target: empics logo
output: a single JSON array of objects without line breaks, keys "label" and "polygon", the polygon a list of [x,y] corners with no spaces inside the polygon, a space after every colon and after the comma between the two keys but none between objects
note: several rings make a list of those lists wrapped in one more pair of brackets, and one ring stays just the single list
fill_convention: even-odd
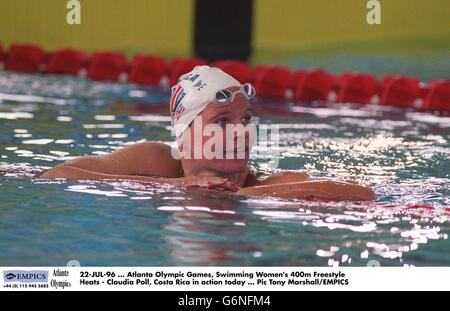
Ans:
[{"label": "empics logo", "polygon": [[12,273],[9,273],[5,275],[5,279],[7,280],[11,280],[17,277],[16,274]]},{"label": "empics logo", "polygon": [[36,270],[29,271],[17,270],[5,270],[7,271],[3,271],[4,281],[6,283],[16,282],[27,283],[47,283],[48,281],[48,271]]}]

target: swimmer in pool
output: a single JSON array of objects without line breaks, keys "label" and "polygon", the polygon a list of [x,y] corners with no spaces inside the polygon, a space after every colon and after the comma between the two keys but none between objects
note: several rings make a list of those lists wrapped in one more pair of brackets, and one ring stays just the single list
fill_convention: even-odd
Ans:
[{"label": "swimmer in pool", "polygon": [[249,154],[255,138],[251,131],[253,113],[251,98],[255,96],[255,89],[249,84],[243,85],[220,69],[207,66],[197,66],[191,72],[181,76],[177,84],[172,89],[170,104],[170,112],[173,130],[177,140],[178,148],[173,148],[166,144],[158,142],[144,142],[134,144],[106,155],[96,156],[84,156],[66,162],[43,173],[40,178],[54,178],[96,180],[128,180],[146,183],[168,184],[185,187],[235,192],[239,195],[279,197],[289,199],[299,199],[314,198],[324,200],[375,200],[375,194],[370,188],[351,182],[337,181],[329,179],[315,179],[302,172],[286,171],[270,175],[251,171],[248,165]]}]

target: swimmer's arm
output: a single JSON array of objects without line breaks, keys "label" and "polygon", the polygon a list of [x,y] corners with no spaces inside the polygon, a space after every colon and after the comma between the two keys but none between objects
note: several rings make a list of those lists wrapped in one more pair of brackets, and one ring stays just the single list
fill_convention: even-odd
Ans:
[{"label": "swimmer's arm", "polygon": [[270,196],[291,199],[298,199],[315,198],[323,200],[337,200],[368,201],[377,199],[374,192],[368,187],[352,183],[334,181],[330,180],[311,180],[309,181],[263,185],[243,188],[237,192],[237,194],[255,196]]},{"label": "swimmer's arm", "polygon": [[60,165],[42,174],[39,178],[44,179],[65,179],[88,180],[107,180],[128,181],[132,181],[147,184],[166,184],[180,186],[210,188],[220,190],[227,190],[236,191],[238,187],[231,182],[223,178],[207,176],[190,176],[174,178],[166,177],[153,177],[133,175],[128,175],[106,174],[85,170],[75,167],[63,165]]},{"label": "swimmer's arm", "polygon": [[171,147],[166,144],[158,142],[143,142],[134,144],[118,150],[106,155],[86,156],[76,158],[49,170],[46,174],[55,174],[54,170],[61,172],[62,167],[72,167],[77,168],[94,173],[117,175],[137,175],[152,176],[175,177],[179,177],[179,161],[175,159],[171,156]]},{"label": "swimmer's arm", "polygon": [[126,180],[142,182],[153,183],[162,183],[177,184],[181,184],[182,178],[168,178],[152,177],[132,175],[110,174],[106,174],[93,171],[85,170],[77,167],[66,165],[59,165],[39,176],[39,178],[48,179],[54,179],[58,178],[65,179],[93,180]]}]

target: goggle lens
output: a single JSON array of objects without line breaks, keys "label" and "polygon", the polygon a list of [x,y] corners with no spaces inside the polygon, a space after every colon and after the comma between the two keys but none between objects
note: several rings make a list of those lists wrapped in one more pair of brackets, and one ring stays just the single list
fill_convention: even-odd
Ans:
[{"label": "goggle lens", "polygon": [[253,85],[249,83],[247,83],[243,85],[243,88],[248,98],[252,98],[254,97],[256,93],[255,89]]},{"label": "goggle lens", "polygon": [[255,89],[252,84],[248,83],[242,85],[241,89],[235,92],[232,92],[226,89],[218,91],[215,96],[215,100],[219,103],[224,104],[228,103],[233,99],[234,95],[240,92],[242,93],[249,99],[253,98],[256,94]]},{"label": "goggle lens", "polygon": [[228,90],[225,89],[225,90],[218,91],[216,94],[216,101],[218,101],[220,103],[227,103],[231,98],[232,97],[232,93]]}]

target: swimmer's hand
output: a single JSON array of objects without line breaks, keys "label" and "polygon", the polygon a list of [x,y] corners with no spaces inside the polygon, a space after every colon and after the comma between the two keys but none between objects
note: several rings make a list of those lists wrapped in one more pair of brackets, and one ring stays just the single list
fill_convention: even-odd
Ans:
[{"label": "swimmer's hand", "polygon": [[239,187],[234,183],[226,179],[226,178],[206,176],[188,176],[183,178],[183,185],[188,188],[203,188],[222,191],[231,191],[235,192],[239,190]]}]

